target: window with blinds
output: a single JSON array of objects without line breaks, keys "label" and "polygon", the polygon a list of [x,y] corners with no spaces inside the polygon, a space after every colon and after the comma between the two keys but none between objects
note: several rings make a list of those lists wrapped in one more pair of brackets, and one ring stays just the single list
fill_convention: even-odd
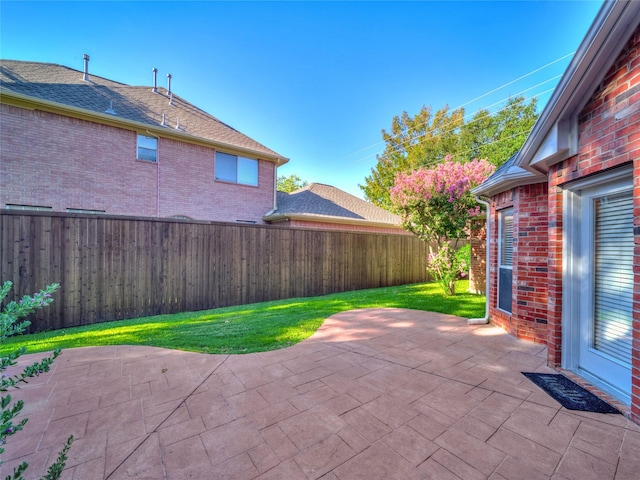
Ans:
[{"label": "window with blinds", "polygon": [[507,209],[499,212],[499,238],[500,242],[499,247],[498,270],[498,308],[510,313],[512,312],[512,276],[513,254],[513,209]]},{"label": "window with blinds", "polygon": [[632,334],[633,285],[634,278],[633,273],[634,238],[633,233],[633,201],[632,190],[621,193],[594,199],[595,230],[594,235],[594,314],[593,347],[598,350],[626,364],[631,364]]}]

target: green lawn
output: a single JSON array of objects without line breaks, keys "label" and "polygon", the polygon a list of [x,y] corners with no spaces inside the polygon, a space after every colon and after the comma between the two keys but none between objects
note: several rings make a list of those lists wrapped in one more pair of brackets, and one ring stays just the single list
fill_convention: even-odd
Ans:
[{"label": "green lawn", "polygon": [[[354,291],[323,296],[282,300],[202,311],[148,317],[104,323],[49,332],[11,337],[0,346],[0,355],[21,346],[27,347],[27,353],[86,346],[113,345],[144,345],[199,352],[221,354],[257,352],[278,349],[300,342],[313,334],[327,317],[338,312],[359,308],[394,307],[446,313],[468,318],[480,317],[484,314],[485,296],[460,293],[453,297],[444,297],[436,284],[430,283]],[[469,281],[460,281],[456,286],[457,292],[467,292]]]}]

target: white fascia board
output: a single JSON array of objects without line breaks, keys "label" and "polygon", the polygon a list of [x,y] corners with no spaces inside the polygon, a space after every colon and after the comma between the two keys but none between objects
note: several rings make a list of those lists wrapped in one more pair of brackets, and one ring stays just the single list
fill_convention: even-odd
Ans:
[{"label": "white fascia board", "polygon": [[557,122],[553,124],[535,152],[532,159],[523,167],[530,171],[546,173],[549,166],[566,159],[577,153],[577,121],[576,128],[572,128],[572,122]]},{"label": "white fascia board", "polygon": [[516,165],[514,165],[503,171],[500,175],[488,180],[471,190],[471,193],[478,196],[489,197],[508,190],[518,186],[547,182],[547,176],[540,173],[535,173]]}]

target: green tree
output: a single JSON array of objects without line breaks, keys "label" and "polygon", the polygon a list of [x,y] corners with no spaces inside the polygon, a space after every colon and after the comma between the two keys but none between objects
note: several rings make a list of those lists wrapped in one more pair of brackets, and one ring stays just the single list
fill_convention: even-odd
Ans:
[{"label": "green tree", "polygon": [[392,208],[389,196],[389,188],[394,185],[396,175],[400,172],[407,172],[427,164],[434,159],[439,159],[452,152],[458,150],[459,136],[459,130],[463,124],[464,116],[464,109],[460,109],[450,112],[448,105],[433,113],[431,107],[424,106],[413,118],[406,111],[392,119],[391,131],[382,130],[382,137],[386,144],[384,152],[377,157],[377,164],[372,170],[370,176],[366,177],[364,185],[359,185],[368,200],[377,205],[387,209]]},{"label": "green tree", "polygon": [[460,139],[461,153],[452,157],[463,162],[475,158],[484,158],[497,167],[501,165],[520,149],[533,127],[538,117],[536,112],[537,104],[535,97],[528,104],[523,97],[515,97],[508,100],[504,107],[499,110],[496,114],[492,115],[486,110],[482,110],[476,113],[470,121],[461,128]]},{"label": "green tree", "polygon": [[496,168],[485,160],[474,160],[465,163],[452,161],[447,155],[446,161],[431,168],[422,167],[409,173],[399,173],[394,186],[390,190],[390,198],[395,211],[400,215],[403,227],[423,240],[436,245],[436,253],[430,256],[428,269],[441,285],[446,296],[455,294],[454,279],[468,268],[468,263],[462,253],[458,254],[458,241],[468,237],[469,229],[469,220],[480,213],[480,208],[470,191],[485,180]]},{"label": "green tree", "polygon": [[279,176],[277,179],[277,190],[283,192],[290,193],[304,187],[308,185],[308,181],[303,181],[298,175],[293,174],[288,176]]},{"label": "green tree", "polygon": [[393,118],[390,132],[383,130],[381,134],[386,145],[382,154],[377,157],[377,163],[360,187],[368,200],[377,205],[390,210],[391,206],[389,190],[395,183],[396,174],[411,171],[424,166],[433,166],[443,161],[448,154],[452,159],[462,162],[470,161],[475,158],[487,158],[490,163],[497,166],[501,165],[521,147],[537,118],[535,99],[527,103],[523,97],[515,97],[507,101],[504,107],[494,114],[486,110],[478,111],[470,121],[464,122],[465,112],[463,108],[450,111],[448,105],[433,113],[431,107],[423,107],[419,113],[412,117],[405,112],[401,115]]}]

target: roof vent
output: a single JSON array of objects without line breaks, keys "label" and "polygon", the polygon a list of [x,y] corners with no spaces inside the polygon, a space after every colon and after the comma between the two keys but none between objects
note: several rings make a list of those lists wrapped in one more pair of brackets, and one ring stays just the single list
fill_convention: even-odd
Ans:
[{"label": "roof vent", "polygon": [[157,88],[157,72],[158,72],[157,68],[154,67],[152,70],[153,74],[153,87],[152,92],[157,93],[158,93]]},{"label": "roof vent", "polygon": [[172,94],[171,89],[171,80],[172,76],[169,72],[167,75],[167,79],[168,83],[167,90],[168,95],[170,95]]},{"label": "roof vent", "polygon": [[104,112],[110,114],[115,115],[116,113],[113,108],[113,102],[114,101],[110,100],[110,103],[109,108]]},{"label": "roof vent", "polygon": [[89,81],[88,65],[90,58],[88,54],[83,54],[84,66],[83,80],[85,81]]}]

